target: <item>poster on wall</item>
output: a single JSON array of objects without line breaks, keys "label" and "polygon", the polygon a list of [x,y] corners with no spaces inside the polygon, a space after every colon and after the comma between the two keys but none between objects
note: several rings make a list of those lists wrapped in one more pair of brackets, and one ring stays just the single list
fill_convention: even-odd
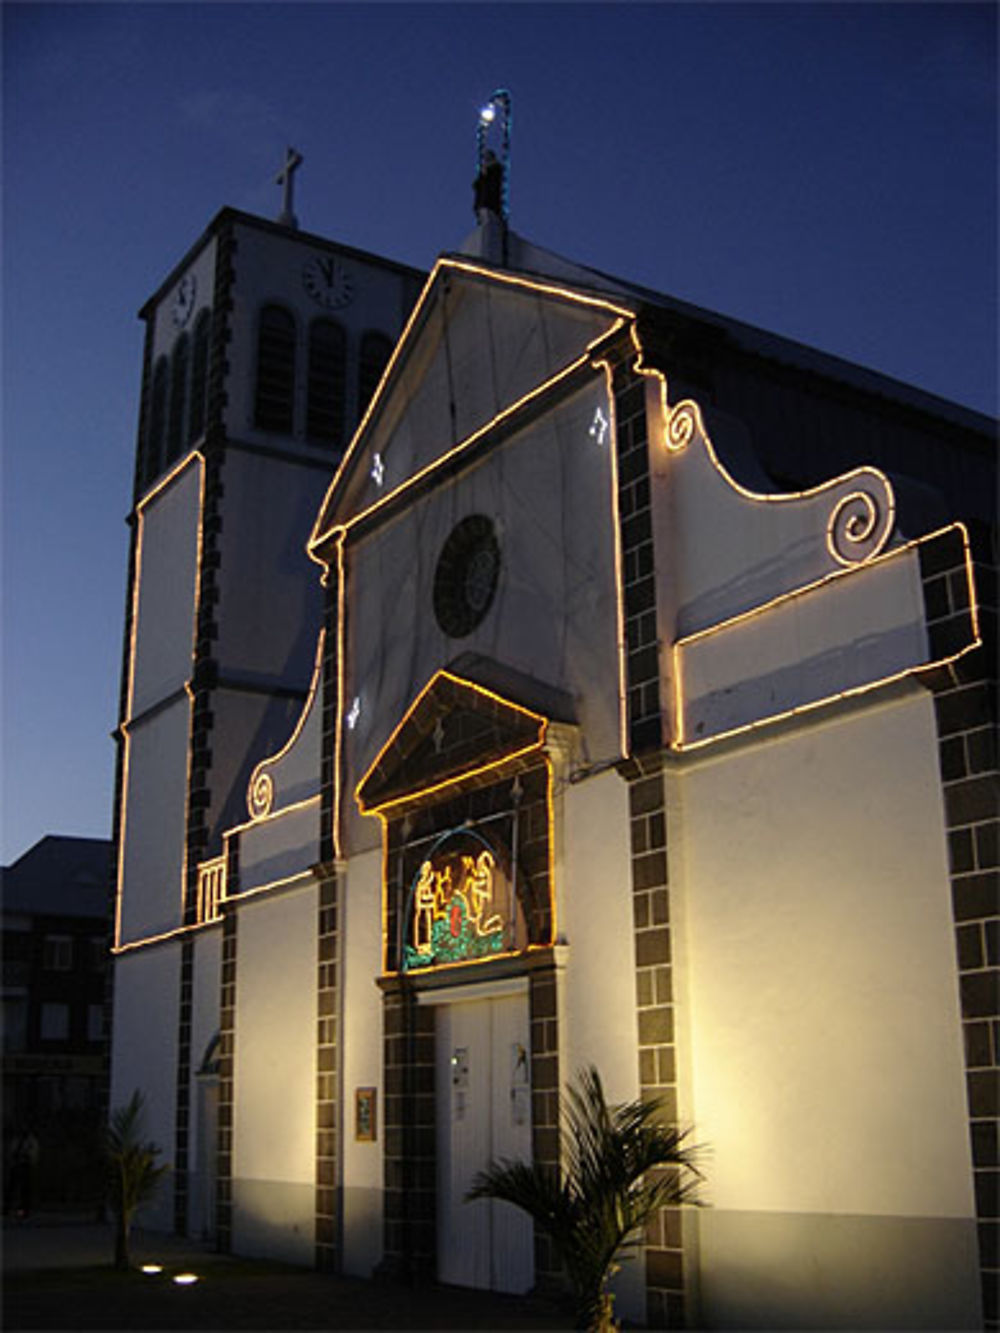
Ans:
[{"label": "poster on wall", "polygon": [[377,1137],[377,1090],[373,1087],[360,1087],[356,1089],[355,1104],[355,1140],[363,1142],[374,1142]]}]

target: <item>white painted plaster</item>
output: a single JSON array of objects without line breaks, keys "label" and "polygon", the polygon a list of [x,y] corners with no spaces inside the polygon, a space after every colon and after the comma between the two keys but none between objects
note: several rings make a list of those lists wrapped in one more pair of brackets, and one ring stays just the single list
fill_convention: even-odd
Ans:
[{"label": "white painted plaster", "polygon": [[176,702],[146,719],[129,734],[125,805],[123,869],[124,889],[121,906],[122,943],[138,940],[170,930],[181,924],[186,820],[187,751],[190,723],[190,702],[182,695]]},{"label": "white painted plaster", "polygon": [[315,1219],[317,889],[313,887],[247,903],[240,909],[237,934],[234,1088],[233,1180],[233,1248],[238,1252],[311,1261]]},{"label": "white painted plaster", "polygon": [[[195,935],[192,998],[191,1053],[192,1086],[210,1045],[219,1032],[222,931],[220,927]],[[192,1171],[198,1168],[204,1146],[198,1142],[197,1116],[192,1116],[189,1134],[189,1159]]]},{"label": "white painted plaster", "polygon": [[[561,1073],[564,1084],[572,1081],[580,1070],[593,1063],[599,1071],[608,1101],[614,1103],[636,1099],[640,1092],[638,1062],[628,786],[613,769],[564,788],[560,798],[564,822],[557,876],[559,933],[568,946],[562,979],[560,1047]],[[645,1321],[645,1288],[642,1262],[626,1262],[614,1282],[617,1315],[635,1321]]]},{"label": "white painted plaster", "polygon": [[295,459],[229,451],[223,470],[226,520],[218,537],[221,553],[217,615],[219,630],[218,654],[221,673],[305,689],[312,674],[316,638],[321,622],[323,594],[317,567],[307,556],[303,545],[328,479],[328,471],[296,464]]},{"label": "white painted plaster", "polygon": [[[117,957],[115,961],[110,1109],[124,1107],[137,1089],[144,1098],[143,1137],[159,1146],[158,1163],[174,1163],[176,1087],[180,977],[180,943],[173,942]],[[162,1181],[153,1200],[143,1208],[138,1224],[157,1230],[173,1229],[173,1180],[169,1175]]]},{"label": "white painted plaster", "polygon": [[131,718],[182,688],[191,678],[200,504],[201,465],[196,462],[189,465],[142,510],[141,541],[138,554],[140,579],[136,621]]},{"label": "white painted plaster", "polygon": [[[567,693],[576,701],[588,761],[617,757],[619,750],[618,668],[609,448],[596,445],[589,433],[596,406],[608,404],[602,376],[595,373],[593,380],[543,419],[517,434],[456,484],[444,486],[414,503],[408,512],[350,548],[348,582],[350,641],[345,697],[360,696],[362,709],[355,729],[345,734],[348,849],[354,851],[378,845],[378,824],[359,820],[351,794],[395,725],[434,672],[464,653],[479,653]],[[438,628],[433,609],[434,576],[440,552],[455,523],[470,513],[488,514],[498,526],[502,565],[494,603],[475,631],[456,641]]]},{"label": "white painted plaster", "polygon": [[698,1138],[710,1145],[709,1196],[718,1209],[914,1217],[969,1217],[973,1213],[960,1023],[932,697],[920,694],[692,766],[683,778],[681,848],[685,913],[693,1110]]},{"label": "white painted plaster", "polygon": [[239,834],[240,858],[240,891],[244,893],[309,871],[319,858],[320,802],[314,802],[243,827]]},{"label": "white painted plaster", "polygon": [[[573,303],[545,300],[535,293],[498,284],[483,284],[453,271],[446,275],[447,297],[440,281],[407,343],[376,412],[371,417],[335,511],[328,497],[323,507],[327,523],[357,513],[440,456],[448,448],[466,438],[585,352],[588,344],[614,323],[614,314]],[[385,485],[381,491],[370,478],[372,461],[377,451],[385,464]],[[442,423],[455,422],[442,434]]]},{"label": "white painted plaster", "polygon": [[882,681],[928,662],[928,650],[918,556],[913,550],[861,566],[809,590],[680,646],[684,704],[684,739],[687,743],[703,740]]},{"label": "white painted plaster", "polygon": [[[344,1133],[343,1138],[344,1272],[368,1278],[383,1255],[384,1105],[382,1095],[383,1047],[382,996],[374,981],[382,970],[382,906],[381,853],[376,851],[353,858],[346,871],[341,927],[350,946],[342,950]],[[354,1100],[357,1087],[377,1088],[378,1136],[376,1142],[360,1142],[355,1139]]]}]

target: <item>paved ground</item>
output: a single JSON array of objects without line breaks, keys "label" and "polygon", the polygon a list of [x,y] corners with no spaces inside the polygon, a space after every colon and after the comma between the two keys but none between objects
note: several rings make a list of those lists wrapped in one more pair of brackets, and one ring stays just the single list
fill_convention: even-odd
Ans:
[{"label": "paved ground", "polygon": [[[142,1232],[136,1234],[133,1257],[137,1264],[154,1260],[164,1266],[163,1274],[116,1273],[111,1266],[113,1248],[111,1227],[84,1219],[45,1217],[3,1224],[3,1329],[212,1330],[492,1329],[541,1330],[572,1328],[572,1321],[549,1305],[531,1300],[432,1285],[418,1288],[330,1276],[290,1266],[217,1255],[188,1240]],[[184,1270],[200,1274],[198,1283],[184,1288],[173,1283],[173,1275]]]}]

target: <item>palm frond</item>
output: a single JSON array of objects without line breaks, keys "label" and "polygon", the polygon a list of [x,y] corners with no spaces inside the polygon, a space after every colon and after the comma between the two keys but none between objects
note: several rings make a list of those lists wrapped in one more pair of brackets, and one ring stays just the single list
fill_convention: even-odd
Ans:
[{"label": "palm frond", "polygon": [[696,1191],[702,1176],[697,1164],[698,1150],[687,1144],[688,1132],[663,1123],[661,1106],[641,1099],[609,1107],[598,1071],[592,1065],[567,1089],[562,1104],[564,1170],[560,1173],[543,1164],[499,1161],[477,1176],[466,1198],[497,1198],[521,1207],[550,1238],[572,1288],[580,1318],[592,1326],[607,1304],[606,1282],[617,1260],[640,1243],[650,1218],[663,1206],[697,1202]]}]

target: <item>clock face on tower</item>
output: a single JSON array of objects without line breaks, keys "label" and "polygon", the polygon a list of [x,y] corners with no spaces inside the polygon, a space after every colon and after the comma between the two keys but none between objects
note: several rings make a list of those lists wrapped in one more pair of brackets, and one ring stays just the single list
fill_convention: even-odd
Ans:
[{"label": "clock face on tower", "polygon": [[183,327],[189,319],[194,308],[196,293],[196,280],[193,274],[187,274],[180,281],[175,292],[171,306],[171,317],[176,327]]},{"label": "clock face on tower", "polygon": [[342,263],[332,256],[316,256],[306,262],[302,272],[304,286],[308,294],[326,309],[338,309],[350,304],[354,294],[354,277]]}]

